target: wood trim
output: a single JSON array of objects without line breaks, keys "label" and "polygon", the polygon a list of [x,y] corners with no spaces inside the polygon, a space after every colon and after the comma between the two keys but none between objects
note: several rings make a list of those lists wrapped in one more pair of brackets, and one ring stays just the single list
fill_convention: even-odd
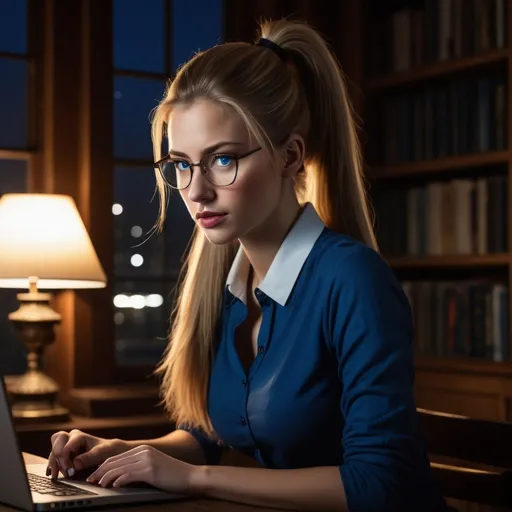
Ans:
[{"label": "wood trim", "polygon": [[112,298],[113,250],[114,241],[111,208],[113,194],[112,171],[113,134],[112,127],[112,1],[77,0],[71,3],[60,0],[49,0],[45,2],[35,2],[43,32],[41,88],[41,151],[34,159],[35,174],[33,188],[37,192],[69,194],[75,201],[107,276],[108,284],[105,289],[97,290],[63,291],[55,294],[54,307],[64,316],[58,329],[55,342],[45,353],[45,369],[61,386],[61,403],[67,404],[69,390],[75,387],[108,384],[112,378],[112,369],[114,361],[114,331]]},{"label": "wood trim", "polygon": [[390,266],[396,269],[413,268],[436,268],[459,267],[497,267],[508,267],[511,261],[510,253],[497,253],[495,254],[479,254],[445,255],[420,257],[408,256],[391,257],[386,259]]},{"label": "wood trim", "polygon": [[477,167],[493,166],[499,164],[508,164],[510,159],[511,152],[507,150],[501,151],[492,151],[459,156],[452,156],[429,160],[414,162],[390,164],[383,167],[377,166],[373,167],[369,166],[367,170],[370,176],[381,179],[390,178],[399,178],[426,173],[437,173],[467,169]]},{"label": "wood trim", "polygon": [[[512,22],[512,0],[506,0],[506,11],[508,18],[506,25],[507,29],[507,49],[509,54],[507,70],[507,89],[505,94],[508,107],[507,118],[508,146],[509,150],[508,155],[508,179],[507,202],[508,214],[507,218],[508,230],[508,252],[512,252],[512,163],[512,101],[510,101],[512,88],[512,36],[510,27]],[[508,321],[509,333],[509,351],[512,347],[512,322]],[[508,317],[512,319],[512,300],[508,299]],[[512,272],[509,272],[509,284],[508,282],[509,297],[511,297],[510,292],[512,289]]]},{"label": "wood trim", "polygon": [[461,59],[433,63],[417,69],[410,70],[371,80],[366,83],[365,88],[368,91],[380,91],[384,89],[409,85],[423,80],[432,79],[464,71],[480,68],[498,63],[505,63],[509,58],[509,48],[504,48]]},{"label": "wood trim", "polygon": [[25,149],[27,148],[19,149],[14,149],[0,148],[0,159],[26,160],[29,160],[32,156],[35,150],[33,149]]},{"label": "wood trim", "polygon": [[143,79],[152,80],[164,81],[168,79],[168,77],[165,73],[151,72],[147,71],[137,70],[122,69],[116,68],[115,73],[116,76],[121,76],[137,78]]}]

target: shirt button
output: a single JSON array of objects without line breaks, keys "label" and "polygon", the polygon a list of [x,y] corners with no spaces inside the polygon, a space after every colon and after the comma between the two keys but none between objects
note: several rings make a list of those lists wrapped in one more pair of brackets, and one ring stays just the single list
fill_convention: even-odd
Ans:
[{"label": "shirt button", "polygon": [[245,379],[242,381],[242,385],[245,387],[247,385],[247,381]]},{"label": "shirt button", "polygon": [[244,427],[246,424],[246,419],[243,417],[241,417],[241,423]]},{"label": "shirt button", "polygon": [[261,355],[264,351],[264,347],[260,345],[258,348],[259,355],[260,353]]}]

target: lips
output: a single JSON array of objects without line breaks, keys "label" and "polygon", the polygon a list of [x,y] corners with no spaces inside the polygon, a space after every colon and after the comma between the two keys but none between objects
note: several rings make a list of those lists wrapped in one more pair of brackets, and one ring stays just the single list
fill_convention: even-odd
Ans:
[{"label": "lips", "polygon": [[224,221],[228,214],[214,214],[212,215],[205,215],[198,217],[197,221],[203,228],[210,229],[220,224]]},{"label": "lips", "polygon": [[202,212],[197,212],[196,215],[196,219],[206,218],[213,217],[219,217],[227,214],[223,213],[210,211],[204,211]]}]

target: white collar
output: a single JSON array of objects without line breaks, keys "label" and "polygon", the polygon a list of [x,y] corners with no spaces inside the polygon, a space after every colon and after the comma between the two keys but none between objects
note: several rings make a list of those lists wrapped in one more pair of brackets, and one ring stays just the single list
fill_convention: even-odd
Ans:
[{"label": "white collar", "polygon": [[[302,268],[316,241],[325,227],[323,222],[311,203],[306,203],[304,209],[281,245],[267,273],[259,287],[262,292],[281,305],[285,306]],[[247,283],[249,275],[250,263],[242,247],[240,247],[235,257],[226,281],[229,291],[247,305]]]}]

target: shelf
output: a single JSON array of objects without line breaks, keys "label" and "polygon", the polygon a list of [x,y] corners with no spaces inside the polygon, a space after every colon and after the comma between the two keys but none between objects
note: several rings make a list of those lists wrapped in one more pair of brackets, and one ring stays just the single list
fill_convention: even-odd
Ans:
[{"label": "shelf", "polygon": [[507,163],[510,155],[508,150],[477,153],[468,155],[444,157],[436,159],[405,163],[380,167],[374,167],[368,166],[367,171],[370,176],[378,179],[396,178],[413,175],[433,172],[437,173],[465,169],[475,167],[488,166]]},{"label": "shelf", "polygon": [[481,67],[491,64],[507,60],[509,56],[509,49],[505,48],[474,56],[456,60],[450,60],[433,63],[417,69],[405,71],[368,81],[366,87],[366,91],[374,91],[383,89],[408,85],[426,79],[431,79]]},{"label": "shelf", "polygon": [[416,370],[443,372],[449,372],[485,375],[497,375],[512,376],[512,361],[498,362],[467,357],[455,356],[427,356],[417,355],[415,358],[415,366]]},{"label": "shelf", "polygon": [[495,266],[507,266],[511,260],[511,256],[507,253],[500,253],[496,254],[490,254],[480,255],[480,254],[431,256],[419,257],[414,256],[392,257],[386,259],[391,267],[397,269],[404,268],[431,268],[454,267],[472,267]]}]

